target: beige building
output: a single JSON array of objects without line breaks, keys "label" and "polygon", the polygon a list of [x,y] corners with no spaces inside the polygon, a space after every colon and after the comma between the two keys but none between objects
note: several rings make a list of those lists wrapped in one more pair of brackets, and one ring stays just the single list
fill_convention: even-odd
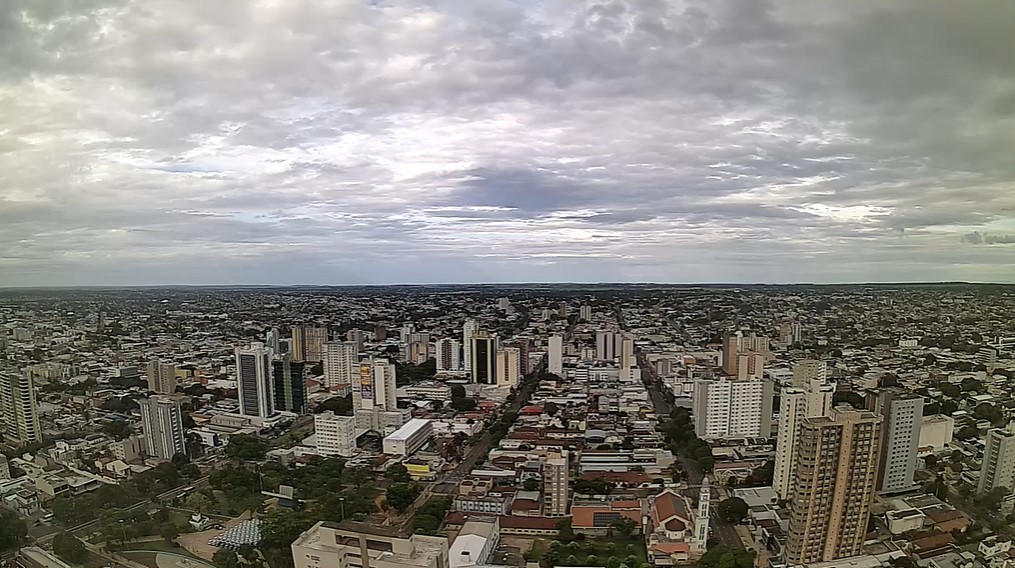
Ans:
[{"label": "beige building", "polygon": [[445,537],[436,537],[417,534],[408,535],[386,528],[352,522],[335,523],[322,521],[303,533],[291,546],[295,568],[449,568],[449,553],[448,542]]},{"label": "beige building", "polygon": [[794,367],[794,386],[785,388],[781,391],[779,419],[773,479],[773,486],[781,499],[788,499],[792,497],[794,468],[796,461],[795,451],[797,447],[800,428],[805,419],[814,417],[827,416],[831,409],[835,387],[834,383],[829,383],[815,375],[803,381],[797,381],[797,371]]},{"label": "beige building", "polygon": [[521,372],[521,351],[519,348],[505,347],[497,351],[496,373],[497,377],[496,384],[499,387],[512,387],[517,385],[519,381]]},{"label": "beige building", "polygon": [[563,450],[558,454],[551,454],[543,465],[544,507],[544,516],[549,517],[558,517],[567,516],[569,499],[568,491],[569,483],[569,467],[567,450]]},{"label": "beige building", "polygon": [[148,362],[147,369],[148,388],[158,394],[174,394],[177,385],[176,372],[176,366],[172,363],[164,363],[158,358],[153,358]]},{"label": "beige building", "polygon": [[300,326],[296,326],[291,329],[291,350],[294,360],[299,362],[308,361],[316,362],[323,361],[324,343],[328,341],[328,332],[326,327]]},{"label": "beige building", "polygon": [[871,412],[855,410],[847,405],[833,408],[829,417],[806,418],[802,423],[798,438],[792,498],[790,502],[790,527],[786,549],[786,561],[791,565],[825,562],[860,554],[869,521],[869,510],[876,488],[880,433],[882,417]]}]

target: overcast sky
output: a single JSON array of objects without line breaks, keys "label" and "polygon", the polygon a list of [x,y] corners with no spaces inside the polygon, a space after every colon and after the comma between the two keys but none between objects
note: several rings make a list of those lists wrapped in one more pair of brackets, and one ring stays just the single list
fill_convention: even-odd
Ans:
[{"label": "overcast sky", "polygon": [[0,285],[307,284],[569,281],[727,282],[1015,281],[1015,5],[997,0],[705,0],[371,0],[253,2],[249,0],[5,0],[0,3]]}]

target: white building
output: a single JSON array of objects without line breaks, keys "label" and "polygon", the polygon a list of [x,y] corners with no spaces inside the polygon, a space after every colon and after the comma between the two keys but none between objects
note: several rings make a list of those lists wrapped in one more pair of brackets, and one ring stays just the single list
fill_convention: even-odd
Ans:
[{"label": "white building", "polygon": [[781,391],[779,419],[773,479],[773,487],[782,499],[789,499],[792,493],[792,482],[795,464],[795,450],[798,444],[798,438],[801,425],[806,418],[828,416],[830,412],[835,389],[835,385],[827,382],[823,379],[824,373],[815,373],[805,372],[798,374],[795,368],[793,382],[794,386],[785,388]]},{"label": "white building", "polygon": [[358,366],[358,377],[352,389],[354,408],[357,412],[361,410],[372,410],[376,408],[384,410],[395,410],[397,406],[396,377],[395,365],[386,359],[372,359],[372,360],[360,362]]},{"label": "white building", "polygon": [[475,320],[471,319],[467,319],[463,325],[463,334],[462,343],[464,350],[463,354],[464,358],[463,364],[466,371],[472,371],[472,338],[478,330],[478,326]]},{"label": "white building", "polygon": [[621,340],[620,334],[613,332],[598,332],[596,335],[596,359],[603,361],[612,361],[617,358],[617,347]]},{"label": "white building", "polygon": [[[362,523],[338,525],[327,521],[321,521],[302,534],[291,546],[295,568],[449,568],[449,550],[447,538],[417,534],[402,535],[388,527],[378,527]],[[345,526],[354,526],[356,530],[350,529]]]},{"label": "white building", "polygon": [[410,420],[397,430],[383,439],[383,450],[385,454],[407,457],[411,455],[430,440],[433,436],[433,429],[432,420],[415,418]]},{"label": "white building", "polygon": [[270,358],[270,353],[262,343],[254,342],[247,348],[237,347],[235,351],[238,398],[240,409],[240,414],[247,416],[255,416],[266,418],[274,415],[274,403],[272,373]]},{"label": "white building", "polygon": [[323,343],[323,356],[324,387],[330,388],[347,385],[352,385],[355,372],[359,363],[358,344],[353,341],[332,341]]},{"label": "white building", "polygon": [[348,457],[353,455],[356,450],[356,418],[352,416],[337,416],[331,410],[314,416],[314,427],[317,452],[323,456],[336,456]]},{"label": "white building", "polygon": [[458,371],[461,367],[460,353],[461,349],[461,344],[458,340],[445,338],[436,342],[436,371]]},{"label": "white building", "polygon": [[985,440],[985,446],[978,484],[978,493],[982,494],[998,487],[1015,488],[1015,422],[1011,422],[1005,429],[995,428],[988,430]]},{"label": "white building", "polygon": [[879,394],[874,411],[884,417],[882,428],[881,453],[878,472],[878,490],[882,493],[897,493],[913,489],[918,485],[914,482],[924,398],[900,389],[884,389]]},{"label": "white building", "polygon": [[620,363],[621,369],[628,369],[637,367],[637,362],[635,357],[634,340],[631,338],[621,338]]},{"label": "white building", "polygon": [[506,347],[498,350],[497,354],[496,373],[497,377],[496,384],[499,387],[512,387],[518,384],[521,373],[521,350],[518,348]]},{"label": "white building", "polygon": [[449,554],[450,568],[467,568],[488,565],[492,554],[499,541],[499,520],[496,516],[491,522],[470,520],[464,523],[451,546]]},{"label": "white building", "polygon": [[563,377],[563,336],[555,335],[549,338],[548,343],[548,354],[547,371],[560,377]]},{"label": "white building", "polygon": [[146,443],[148,455],[159,459],[170,460],[178,453],[186,454],[185,434],[180,404],[176,399],[161,395],[154,395],[146,399],[138,400],[141,417],[142,430]]},{"label": "white building", "polygon": [[920,429],[919,447],[923,450],[936,451],[941,449],[948,445],[952,440],[954,432],[955,420],[949,416],[939,414],[924,417]]},{"label": "white building", "polygon": [[766,438],[771,435],[772,408],[774,392],[772,382],[756,377],[743,380],[719,379],[720,380],[700,379],[695,381],[693,402],[695,427],[698,437],[704,439],[761,437]]},{"label": "white building", "polygon": [[148,362],[147,369],[147,376],[149,389],[159,394],[173,394],[177,385],[176,376],[176,368],[174,364],[170,363],[163,363],[159,358],[153,358]]}]

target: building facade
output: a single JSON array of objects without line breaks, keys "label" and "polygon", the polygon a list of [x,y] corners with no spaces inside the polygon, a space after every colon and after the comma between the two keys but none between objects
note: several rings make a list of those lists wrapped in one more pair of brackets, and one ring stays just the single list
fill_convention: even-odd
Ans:
[{"label": "building facade", "polygon": [[882,493],[896,493],[911,490],[918,487],[914,480],[923,414],[924,397],[896,388],[890,388],[881,390],[876,400],[874,412],[883,415],[881,449],[878,474],[878,490]]},{"label": "building facade", "polygon": [[493,384],[496,380],[496,338],[485,332],[477,331],[471,338],[471,363],[470,367],[472,383]]},{"label": "building facade", "polygon": [[147,365],[147,376],[149,389],[159,394],[174,394],[177,385],[176,374],[176,368],[174,364],[162,362],[159,358],[152,358]]},{"label": "building facade", "polygon": [[160,459],[170,460],[178,453],[186,454],[186,447],[182,411],[179,403],[176,399],[162,395],[154,395],[146,399],[138,400],[141,417],[142,432],[145,438],[148,456]]},{"label": "building facade", "polygon": [[410,535],[402,534],[390,528],[351,522],[336,523],[321,521],[302,534],[291,546],[295,568],[449,568],[449,550],[447,538],[415,534]]},{"label": "building facade", "polygon": [[1015,487],[1015,422],[1010,422],[1006,428],[995,428],[988,430],[985,439],[984,453],[977,490],[980,495],[998,487],[1005,487],[1009,489]]},{"label": "building facade", "polygon": [[37,396],[35,390],[32,372],[13,372],[0,372],[0,419],[2,419],[8,440],[16,440],[21,446],[42,441],[42,432],[38,412]]},{"label": "building facade", "polygon": [[346,385],[352,385],[354,381],[354,373],[359,362],[359,355],[357,343],[353,341],[340,342],[324,342],[323,347],[323,359],[322,363],[324,375],[324,386],[329,389]]},{"label": "building facade", "polygon": [[436,367],[437,371],[457,371],[461,369],[461,344],[458,340],[446,338],[436,341]]},{"label": "building facade", "polygon": [[496,371],[497,375],[496,383],[498,387],[512,387],[517,385],[521,376],[521,353],[520,349],[512,347],[504,347],[497,351]]},{"label": "building facade", "polygon": [[337,456],[348,457],[354,455],[356,448],[356,418],[352,416],[337,416],[331,410],[314,415],[314,427],[317,452],[323,456]]},{"label": "building facade", "polygon": [[601,331],[596,333],[596,359],[603,361],[612,361],[617,358],[618,350],[618,345],[621,340],[620,334],[612,331]]},{"label": "building facade", "polygon": [[868,526],[870,510],[876,488],[880,433],[882,417],[871,412],[854,410],[849,405],[832,408],[830,416],[805,419],[800,430],[794,471],[793,494],[790,504],[790,524],[785,554],[787,563],[793,565],[826,562],[860,554]]},{"label": "building facade", "polygon": [[274,414],[274,407],[273,384],[271,374],[270,352],[260,343],[252,343],[248,348],[237,347],[235,352],[238,398],[240,414],[247,416],[255,416],[266,418]]},{"label": "building facade", "polygon": [[563,337],[558,335],[549,337],[548,344],[547,367],[547,371],[559,377],[563,377]]},{"label": "building facade", "polygon": [[472,339],[478,330],[478,326],[475,320],[471,319],[467,319],[463,325],[462,340],[463,350],[463,360],[464,370],[468,371],[472,370],[473,357],[472,352],[473,348]]},{"label": "building facade", "polygon": [[798,445],[800,427],[805,419],[830,415],[835,386],[815,377],[803,382],[799,385],[794,377],[794,386],[783,389],[780,394],[780,409],[773,479],[773,486],[781,499],[789,499],[792,493],[792,486],[795,463],[795,451]]},{"label": "building facade", "polygon": [[284,411],[302,415],[308,413],[308,394],[305,381],[305,363],[292,360],[292,356],[289,352],[272,360],[272,369],[274,400],[274,410],[279,411]]},{"label": "building facade", "polygon": [[568,515],[569,495],[569,463],[567,450],[560,450],[559,453],[549,455],[543,465],[543,477],[544,517],[562,517]]},{"label": "building facade", "polygon": [[291,330],[291,350],[294,356],[294,360],[302,362],[307,361],[315,362],[322,361],[323,355],[323,345],[328,339],[328,332],[327,327],[321,326],[294,326]]},{"label": "building facade", "polygon": [[719,379],[699,379],[695,381],[693,398],[695,429],[699,438],[705,439],[761,437],[766,438],[771,435],[772,409],[774,394],[774,388],[772,382],[756,377],[743,380]]}]

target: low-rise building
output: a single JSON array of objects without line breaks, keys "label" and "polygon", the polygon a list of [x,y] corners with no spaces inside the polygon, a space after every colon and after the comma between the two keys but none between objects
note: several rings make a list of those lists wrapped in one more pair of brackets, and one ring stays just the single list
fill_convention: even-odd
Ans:
[{"label": "low-rise building", "polygon": [[433,428],[431,419],[410,419],[400,428],[383,439],[383,450],[385,454],[407,457],[426,444],[433,436]]},{"label": "low-rise building", "polygon": [[344,522],[340,524],[323,521],[316,524],[300,536],[291,546],[295,568],[450,568],[448,542],[446,538],[416,534],[408,535],[386,528],[362,523]]}]

